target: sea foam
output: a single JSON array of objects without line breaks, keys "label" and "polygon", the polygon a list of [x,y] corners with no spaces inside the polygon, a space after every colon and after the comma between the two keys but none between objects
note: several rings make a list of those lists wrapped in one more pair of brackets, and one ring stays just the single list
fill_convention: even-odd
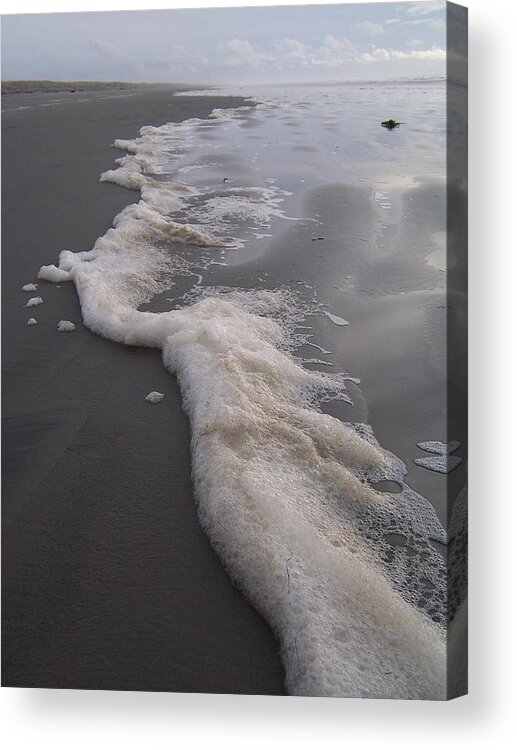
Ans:
[{"label": "sea foam", "polygon": [[160,403],[164,398],[165,394],[162,393],[157,391],[152,391],[145,397],[145,401],[146,401],[153,404]]},{"label": "sea foam", "polygon": [[25,307],[29,307],[36,306],[43,304],[43,300],[41,296],[36,296],[38,297],[33,297],[29,299],[25,305]]},{"label": "sea foam", "polygon": [[[368,425],[347,425],[319,410],[323,400],[345,396],[346,377],[307,370],[292,353],[299,344],[300,298],[288,290],[251,290],[198,287],[181,309],[159,313],[143,312],[137,307],[170,286],[173,275],[191,273],[192,264],[177,240],[206,248],[194,228],[174,221],[165,207],[143,199],[116,216],[113,227],[87,252],[61,252],[58,266],[43,266],[38,277],[51,281],[73,280],[78,292],[84,322],[93,332],[123,344],[161,348],[165,367],[177,377],[190,423],[194,490],[201,523],[232,579],[270,624],[278,638],[286,672],[287,691],[300,695],[424,698],[445,698],[445,565],[430,540],[445,543],[444,532],[430,504],[404,483],[405,466],[379,445]],[[184,124],[142,129],[140,139],[115,143],[139,158],[145,153],[146,163],[122,161],[119,170],[161,170],[189,128]],[[397,496],[375,491],[371,485],[382,479],[396,480],[403,489]],[[236,114],[216,112],[212,123]],[[148,173],[142,191],[154,189]]]},{"label": "sea foam", "polygon": [[57,329],[59,332],[72,332],[76,330],[76,327],[74,323],[70,321],[66,320],[60,320],[58,324]]}]

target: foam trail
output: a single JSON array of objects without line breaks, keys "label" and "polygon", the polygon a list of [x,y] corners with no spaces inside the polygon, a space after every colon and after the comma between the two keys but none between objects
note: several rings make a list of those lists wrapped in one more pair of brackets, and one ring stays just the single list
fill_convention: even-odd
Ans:
[{"label": "foam trail", "polygon": [[[274,629],[280,642],[288,692],[300,695],[424,698],[445,698],[445,640],[444,633],[445,573],[442,559],[429,542],[429,537],[445,542],[444,533],[430,505],[403,483],[405,468],[400,461],[380,447],[367,425],[347,425],[317,409],[323,399],[344,395],[344,377],[305,370],[290,352],[301,344],[297,328],[301,322],[297,297],[285,290],[270,291],[197,288],[197,301],[181,309],[160,313],[142,312],[136,308],[170,286],[171,275],[192,272],[187,258],[162,246],[165,239],[197,242],[200,238],[178,234],[170,218],[143,200],[121,212],[110,229],[88,253],[61,252],[58,266],[43,266],[38,278],[75,282],[84,322],[93,332],[123,344],[161,348],[165,367],[177,377],[191,426],[193,482],[200,521],[233,580]],[[174,127],[142,129],[147,156],[158,170],[152,146],[176,139]],[[380,479],[396,479],[404,489],[396,497],[376,492],[369,484]],[[143,143],[116,142],[131,153],[139,154]],[[388,534],[404,538],[405,544],[392,547]],[[421,598],[422,576],[428,583],[427,597]]]}]

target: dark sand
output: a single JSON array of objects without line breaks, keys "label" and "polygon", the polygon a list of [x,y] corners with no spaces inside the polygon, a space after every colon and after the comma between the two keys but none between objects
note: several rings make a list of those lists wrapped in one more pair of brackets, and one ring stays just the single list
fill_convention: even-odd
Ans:
[{"label": "dark sand", "polygon": [[[236,101],[219,97],[175,98],[162,87],[126,91],[66,93],[11,94],[3,98],[2,138],[3,408],[3,686],[279,694],[283,693],[283,670],[270,629],[233,586],[199,527],[190,482],[189,430],[175,382],[162,367],[159,352],[119,346],[95,336],[83,327],[74,286],[39,283],[38,291],[45,304],[25,311],[26,294],[19,287],[35,279],[40,264],[55,262],[60,249],[86,250],[106,231],[116,213],[137,195],[97,179],[120,154],[109,147],[115,138],[133,138],[142,125],[207,115],[213,107],[234,106]],[[156,407],[143,400],[151,389],[166,392],[166,399]],[[71,335],[55,330],[60,318],[75,321],[78,330]],[[27,318],[34,316],[39,325],[27,328]]]}]

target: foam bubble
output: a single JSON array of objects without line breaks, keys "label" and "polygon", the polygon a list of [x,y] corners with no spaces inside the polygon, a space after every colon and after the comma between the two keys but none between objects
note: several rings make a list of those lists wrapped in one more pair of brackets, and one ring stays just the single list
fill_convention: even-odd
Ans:
[{"label": "foam bubble", "polygon": [[21,287],[22,291],[27,292],[36,291],[37,288],[35,284],[31,283],[28,283]]},{"label": "foam bubble", "polygon": [[27,321],[27,325],[30,326],[37,325],[37,320],[34,318],[29,318]]}]

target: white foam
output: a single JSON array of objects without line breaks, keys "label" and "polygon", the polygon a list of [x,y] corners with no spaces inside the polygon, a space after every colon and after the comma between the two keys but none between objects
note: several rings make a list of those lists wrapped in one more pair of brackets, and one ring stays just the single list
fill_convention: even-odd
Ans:
[{"label": "white foam", "polygon": [[35,297],[33,297],[28,300],[25,306],[25,307],[29,307],[36,306],[42,304],[43,304],[43,299],[39,296]]},{"label": "white foam", "polygon": [[[254,235],[257,239],[269,236],[264,232],[255,230],[269,228],[273,217],[288,218],[279,206],[289,193],[276,187],[248,187],[222,188],[216,192],[212,188],[194,189],[186,185],[156,179],[156,175],[162,175],[173,169],[174,163],[188,152],[195,128],[201,124],[206,127],[216,127],[239,116],[252,108],[245,106],[240,108],[212,111],[209,121],[194,118],[180,123],[171,123],[156,127],[141,128],[139,137],[133,140],[115,140],[114,146],[127,151],[127,155],[116,160],[119,168],[105,171],[100,177],[101,181],[112,182],[141,193],[140,209],[160,212],[162,219],[166,217],[180,240],[183,234],[190,234],[187,241],[205,246],[226,245],[235,249],[240,247]],[[190,226],[178,221],[180,212],[189,214]],[[178,168],[178,172],[184,172],[202,165],[187,165]]]},{"label": "white foam", "polygon": [[28,283],[21,287],[22,291],[27,292],[36,291],[37,288],[35,284],[31,283]]},{"label": "white foam", "polygon": [[145,397],[145,401],[154,404],[158,403],[162,401],[165,395],[165,394],[156,391],[152,391]]},{"label": "white foam", "polygon": [[[395,469],[390,458],[374,443],[337,420],[312,409],[303,395],[325,386],[320,373],[308,373],[278,348],[284,335],[278,323],[247,311],[243,299],[228,302],[211,298],[178,312],[177,330],[166,338],[163,363],[178,377],[192,428],[193,472],[201,522],[233,577],[278,633],[287,670],[287,687],[292,694],[427,697],[444,697],[444,646],[442,630],[394,591],[370,541],[366,541],[361,524],[366,524],[371,535],[389,526],[389,518],[400,515],[400,499],[395,502],[382,498],[361,481],[368,470],[392,477]],[[401,592],[404,587],[407,570],[402,563],[395,575]]]},{"label": "white foam", "polygon": [[[309,346],[313,347],[319,350],[322,354],[327,355],[333,354],[332,353],[332,352],[315,343],[311,341],[306,341],[306,345]],[[307,338],[311,337],[313,335],[308,335]]]},{"label": "white foam", "polygon": [[458,441],[451,441],[447,444],[440,441],[425,441],[416,443],[421,450],[429,452],[436,455],[424,457],[419,457],[414,459],[415,464],[436,472],[443,473],[449,473],[459,465],[462,461],[462,457],[450,455],[460,447],[461,443]]},{"label": "white foam", "polygon": [[76,330],[76,327],[74,323],[70,321],[66,320],[60,320],[58,324],[57,329],[59,332],[72,332]]},{"label": "white foam", "polygon": [[327,311],[325,311],[325,315],[336,325],[341,326],[345,326],[349,325],[348,321],[342,318]]},{"label": "white foam", "polygon": [[34,318],[29,318],[27,321],[27,325],[30,326],[37,325],[37,320]]},{"label": "white foam", "polygon": [[[432,512],[418,507],[415,521],[408,512],[415,498],[408,494],[405,508],[398,494],[396,504],[372,491],[364,482],[369,469],[373,476],[393,476],[397,466],[371,439],[312,407],[320,394],[336,386],[331,376],[305,370],[282,348],[291,329],[286,321],[292,302],[281,293],[241,291],[207,298],[178,311],[157,314],[140,312],[120,299],[120,290],[112,290],[96,269],[97,259],[89,262],[62,254],[61,261],[76,282],[85,323],[99,334],[131,344],[162,347],[165,367],[177,375],[192,429],[193,471],[200,521],[236,583],[276,630],[286,667],[288,689],[292,694],[422,697],[443,697],[444,631],[408,602],[408,572],[403,559],[393,567],[391,582],[376,551],[382,549],[382,533],[396,517],[406,533],[425,521],[439,534]],[[378,539],[374,546],[365,539],[364,526]]]},{"label": "white foam", "polygon": [[377,190],[374,197],[377,204],[382,208],[386,210],[391,209],[391,204],[387,195],[381,191]]},{"label": "white foam", "polygon": [[[299,220],[295,217],[287,217],[280,206],[289,193],[278,188],[252,187],[254,188],[232,188],[220,190],[216,195],[205,194],[202,202],[189,206],[189,214],[199,227],[209,227],[212,233],[221,235],[236,235],[243,224],[251,229],[268,229],[271,225],[271,221],[273,217],[289,220]],[[242,246],[243,240],[233,237],[233,247]],[[267,233],[253,231],[254,236],[258,239],[268,236]]]},{"label": "white foam", "polygon": [[460,457],[447,455],[441,456],[432,456],[415,458],[414,463],[419,466],[436,472],[445,474],[449,473],[456,468],[460,464],[462,460]]},{"label": "white foam", "polygon": [[40,268],[38,274],[38,278],[44,280],[55,283],[70,280],[69,273],[53,265],[45,265]]},{"label": "white foam", "polygon": [[119,168],[115,170],[109,170],[103,173],[100,178],[100,182],[111,182],[122,186],[132,190],[139,190],[148,183],[148,179],[138,171],[123,168]]},{"label": "white foam", "polygon": [[452,453],[456,451],[460,447],[461,443],[458,441],[451,441],[447,444],[440,441],[422,441],[417,443],[418,447],[425,451],[440,455],[444,455]]}]

